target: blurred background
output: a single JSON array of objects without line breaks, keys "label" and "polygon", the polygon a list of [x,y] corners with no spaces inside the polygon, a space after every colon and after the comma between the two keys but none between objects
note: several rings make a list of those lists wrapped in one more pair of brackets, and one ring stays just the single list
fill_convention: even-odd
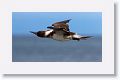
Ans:
[{"label": "blurred background", "polygon": [[[13,12],[12,15],[12,61],[15,62],[101,62],[102,60],[102,13],[100,12]],[[29,32],[30,31],[36,31],[43,30],[47,30],[47,26],[49,26],[55,22],[66,20],[68,19],[73,19],[69,22],[70,30],[70,31],[75,32],[81,35],[88,36],[93,36],[95,37],[86,40],[76,41],[69,41],[61,42],[50,39],[43,38],[39,38]]]}]

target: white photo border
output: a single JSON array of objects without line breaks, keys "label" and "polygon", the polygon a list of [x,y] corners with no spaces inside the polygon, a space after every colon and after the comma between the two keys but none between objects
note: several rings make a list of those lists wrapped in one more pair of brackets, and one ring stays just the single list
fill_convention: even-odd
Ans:
[{"label": "white photo border", "polygon": [[[2,36],[0,43],[1,44],[0,49],[1,61],[0,59],[1,70],[0,72],[4,74],[114,74],[114,5],[113,0],[90,0],[92,1],[84,0],[80,0],[76,1],[72,0],[67,1],[57,0],[40,0],[34,1],[36,0],[30,0],[28,3],[28,0],[15,0],[17,1],[11,0],[4,0],[8,2],[6,2],[0,3],[0,5],[4,8],[0,8],[1,13],[0,14],[1,18],[0,21],[0,36]],[[102,12],[102,62],[12,62],[12,12]]]}]

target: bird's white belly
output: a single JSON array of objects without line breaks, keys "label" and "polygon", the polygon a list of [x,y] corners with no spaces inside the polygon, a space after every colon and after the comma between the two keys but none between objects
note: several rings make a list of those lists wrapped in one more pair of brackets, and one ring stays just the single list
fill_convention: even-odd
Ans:
[{"label": "bird's white belly", "polygon": [[55,34],[54,34],[52,38],[56,40],[63,41],[65,41],[69,39],[65,39],[63,35]]}]

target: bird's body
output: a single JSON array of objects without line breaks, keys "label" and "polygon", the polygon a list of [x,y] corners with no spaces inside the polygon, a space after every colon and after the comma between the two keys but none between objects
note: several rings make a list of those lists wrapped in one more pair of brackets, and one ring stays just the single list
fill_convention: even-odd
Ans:
[{"label": "bird's body", "polygon": [[61,31],[63,30],[57,31],[55,33],[55,31],[51,29],[51,30],[42,31],[34,32],[30,32],[32,33],[38,36],[38,37],[49,38],[59,41],[64,41],[73,40],[77,40],[77,41],[85,39],[90,38],[90,36],[82,36],[77,34],[73,32],[67,32]]}]

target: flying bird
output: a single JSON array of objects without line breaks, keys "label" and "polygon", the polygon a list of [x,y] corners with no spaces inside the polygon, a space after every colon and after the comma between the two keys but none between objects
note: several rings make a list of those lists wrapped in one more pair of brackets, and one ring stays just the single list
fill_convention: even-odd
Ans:
[{"label": "flying bird", "polygon": [[48,30],[34,32],[32,31],[29,31],[39,37],[45,38],[49,38],[60,41],[76,40],[78,41],[81,40],[87,40],[85,39],[89,38],[93,36],[83,36],[76,34],[78,33],[72,32],[69,30],[69,25],[68,24],[71,19],[67,20],[66,20],[54,23],[53,25],[52,23],[52,26],[46,27],[50,29]]},{"label": "flying bird", "polygon": [[37,32],[29,31],[39,37],[46,38],[50,38],[55,40],[62,41],[75,40],[79,41],[80,40],[87,40],[85,39],[89,38],[93,36],[83,36],[76,34],[78,33],[70,32],[66,32],[62,30],[58,31],[55,30],[55,31],[51,29],[52,30],[40,31]]}]

